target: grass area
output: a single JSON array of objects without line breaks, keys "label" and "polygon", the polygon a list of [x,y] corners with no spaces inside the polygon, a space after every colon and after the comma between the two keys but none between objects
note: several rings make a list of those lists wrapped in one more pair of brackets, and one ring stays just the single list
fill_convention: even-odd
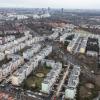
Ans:
[{"label": "grass area", "polygon": [[[24,82],[24,88],[29,89],[36,91],[42,90],[41,89],[41,84],[44,79],[45,76],[46,78],[47,73],[49,73],[51,69],[52,68],[49,68],[45,66],[46,67],[40,67],[36,72],[34,76],[32,73]],[[44,75],[44,77],[40,77],[36,76],[37,73],[43,73]],[[34,87],[33,88],[33,86],[34,86]]]},{"label": "grass area", "polygon": [[90,32],[82,30],[73,30],[77,33],[88,34],[92,34]]},{"label": "grass area", "polygon": [[[80,83],[78,87],[80,87],[78,89],[77,98],[80,98],[76,100],[94,100],[92,99],[98,96],[98,94],[99,90],[100,92],[100,86],[98,86],[93,82],[89,80],[88,81],[85,77],[81,76],[80,77]],[[88,83],[92,84],[95,86],[93,88],[89,88],[86,84]]]}]

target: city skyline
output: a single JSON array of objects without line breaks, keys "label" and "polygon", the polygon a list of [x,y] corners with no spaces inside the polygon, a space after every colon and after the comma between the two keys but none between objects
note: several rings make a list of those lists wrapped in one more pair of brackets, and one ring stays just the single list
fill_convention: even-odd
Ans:
[{"label": "city skyline", "polygon": [[11,7],[18,8],[49,8],[47,7],[54,8],[59,8],[74,9],[100,9],[100,5],[99,7],[100,3],[100,1],[98,0],[69,0],[71,1],[67,0],[0,0],[0,7],[8,7],[13,8]]}]

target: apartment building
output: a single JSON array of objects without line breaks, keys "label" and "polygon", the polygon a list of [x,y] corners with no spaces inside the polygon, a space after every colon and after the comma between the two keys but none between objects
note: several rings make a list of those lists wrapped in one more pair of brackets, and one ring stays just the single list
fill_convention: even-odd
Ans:
[{"label": "apartment building", "polygon": [[[3,52],[6,50],[10,49],[15,46],[17,45],[21,45],[19,44],[25,41],[26,41],[32,37],[29,35],[26,36],[24,36],[13,41],[7,43],[3,45],[1,45],[0,51]],[[17,46],[17,48],[18,48],[18,47]]]},{"label": "apartment building", "polygon": [[85,53],[86,52],[86,48],[88,39],[88,37],[84,37],[84,38],[80,46],[80,48],[79,52],[81,53]]},{"label": "apartment building", "polygon": [[22,83],[26,76],[25,73],[25,69],[22,65],[21,68],[16,71],[11,78],[12,84],[15,85],[20,85],[18,84]]},{"label": "apartment building", "polygon": [[25,43],[21,43],[9,49],[5,50],[5,54],[12,54],[17,52],[25,48],[26,46],[26,44]]},{"label": "apartment building", "polygon": [[49,39],[53,39],[54,40],[59,36],[59,32],[55,32],[49,36]]},{"label": "apartment building", "polygon": [[67,47],[67,51],[72,52],[73,50],[76,46],[75,44],[76,44],[80,36],[80,34],[75,34],[75,36],[73,40],[71,41]]},{"label": "apartment building", "polygon": [[[47,77],[44,79],[44,81],[42,82],[42,89],[41,88],[42,92],[49,94],[51,91],[55,82],[55,83],[60,73],[62,68],[62,64],[60,62],[56,62],[55,64],[54,62],[51,62],[51,65],[50,62],[48,62],[48,60],[47,61],[45,60],[46,63],[47,65],[50,64],[51,67],[52,67],[51,71],[47,74]],[[54,64],[52,64],[52,63],[54,63]],[[53,65],[53,66],[52,66]]]},{"label": "apartment building", "polygon": [[19,71],[19,70],[15,72],[12,76],[11,81],[13,85],[20,85],[23,81],[26,77],[27,78],[28,75],[37,67],[39,62],[47,56],[48,56],[48,53],[49,55],[52,51],[52,46],[48,46],[43,49],[37,54],[35,55],[37,56],[35,56],[29,60],[30,61],[22,66],[21,66],[20,70],[22,71]]},{"label": "apartment building", "polygon": [[68,99],[74,99],[76,94],[78,83],[79,85],[79,78],[80,72],[81,70],[79,66],[75,65],[70,74],[68,78],[68,82],[65,92],[65,98]]},{"label": "apartment building", "polygon": [[40,50],[41,46],[40,44],[36,44],[32,45],[32,47],[31,49],[27,49],[24,53],[23,51],[23,56],[25,59],[29,59],[36,53]]},{"label": "apartment building", "polygon": [[15,40],[15,36],[7,36],[5,37],[0,37],[0,44],[4,44],[11,41]]},{"label": "apartment building", "polygon": [[43,37],[32,37],[34,38],[27,40],[29,41],[25,41],[25,44],[29,46],[33,44],[34,43],[41,42],[39,41],[44,41],[45,38]]},{"label": "apartment building", "polygon": [[2,80],[2,79],[6,77],[11,73],[17,69],[20,65],[24,63],[24,59],[21,57],[17,55],[14,55],[16,56],[12,59],[13,60],[6,64],[3,64],[1,68],[0,67],[1,75],[2,75],[0,79]]},{"label": "apartment building", "polygon": [[76,33],[66,33],[61,36],[60,37],[60,42],[64,43],[67,37],[75,34]]}]

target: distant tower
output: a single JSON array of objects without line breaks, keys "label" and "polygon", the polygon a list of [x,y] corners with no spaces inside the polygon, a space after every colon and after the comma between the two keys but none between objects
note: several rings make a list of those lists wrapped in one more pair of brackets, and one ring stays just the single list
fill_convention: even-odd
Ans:
[{"label": "distant tower", "polygon": [[61,13],[65,12],[64,11],[63,7],[62,9],[61,7]]},{"label": "distant tower", "polygon": [[49,13],[51,9],[49,8],[51,7],[48,7],[48,11]]}]

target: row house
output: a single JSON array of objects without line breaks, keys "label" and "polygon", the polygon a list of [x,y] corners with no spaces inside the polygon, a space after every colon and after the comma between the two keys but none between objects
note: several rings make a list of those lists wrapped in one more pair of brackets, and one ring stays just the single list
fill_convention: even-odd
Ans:
[{"label": "row house", "polygon": [[72,52],[73,50],[76,46],[77,41],[79,40],[80,34],[75,34],[75,36],[73,40],[71,41],[67,47],[67,51]]},{"label": "row house", "polygon": [[11,81],[13,85],[20,85],[18,84],[22,83],[26,76],[25,75],[25,70],[23,66],[21,66],[21,68],[16,71],[11,78]]},{"label": "row house", "polygon": [[12,49],[5,50],[5,54],[12,54],[17,52],[25,48],[26,44],[25,46],[25,43],[21,43],[17,45],[11,48]]},{"label": "row house", "polygon": [[43,49],[35,56],[33,58],[36,63],[40,62],[42,60],[52,52],[52,46],[48,46]]},{"label": "row house", "polygon": [[74,33],[66,33],[61,36],[60,37],[60,42],[63,42],[64,43],[67,37],[71,35],[74,35]]},{"label": "row house", "polygon": [[54,40],[59,36],[59,32],[55,32],[49,36],[49,39],[53,39]]},{"label": "row house", "polygon": [[65,92],[65,97],[66,99],[70,99],[73,100],[75,97],[77,89],[77,87],[79,83],[79,77],[81,70],[79,66],[75,65],[70,74],[68,78],[68,82]]},{"label": "row house", "polygon": [[31,49],[29,49],[24,52],[23,51],[23,56],[25,59],[29,59],[36,53],[40,50],[41,46],[40,44],[34,44]]},{"label": "row house", "polygon": [[46,66],[51,67],[53,67],[55,65],[55,61],[53,60],[44,59],[42,60],[41,61],[41,65],[47,64],[46,65]]},{"label": "row house", "polygon": [[80,48],[79,52],[81,53],[85,53],[87,44],[88,38],[89,37],[85,37],[82,42]]},{"label": "row house", "polygon": [[0,46],[1,47],[0,50],[1,52],[5,51],[5,50],[10,48],[14,46],[15,45],[14,42],[8,42],[7,44],[1,45]]},{"label": "row house", "polygon": [[15,58],[11,59],[13,60],[6,64],[3,64],[1,68],[0,67],[1,74],[0,78],[1,80],[6,77],[14,71],[22,64],[24,63],[24,59],[22,57],[15,55]]},{"label": "row house", "polygon": [[[20,85],[23,81],[26,77],[27,79],[27,77],[32,71],[33,70],[38,66],[39,61],[40,61],[46,57],[44,56],[46,56],[52,52],[52,46],[48,46],[46,47],[39,52],[40,53],[35,55],[37,56],[34,56],[34,57],[30,59],[28,63],[23,65],[21,68],[21,72],[20,74],[17,70],[15,73],[14,75],[13,73],[11,80],[13,85]],[[58,65],[57,64],[57,66],[58,66]]]},{"label": "row house", "polygon": [[43,59],[42,61],[41,59],[41,63],[43,66],[45,63],[47,67],[51,67],[52,68],[56,65],[60,66],[61,68],[62,64],[60,62],[56,62],[53,60]]},{"label": "row house", "polygon": [[32,37],[34,38],[27,40],[29,41],[24,42],[27,43],[25,44],[29,46],[33,44],[34,43],[41,42],[39,41],[44,41],[45,38],[43,37]]},{"label": "row house", "polygon": [[[52,90],[53,86],[57,79],[62,69],[62,66],[59,62],[58,63],[54,63],[56,64],[52,67],[51,71],[47,74],[47,76],[42,83],[42,92],[49,94],[50,94],[51,90]],[[58,65],[60,64],[60,66]]]},{"label": "row house", "polygon": [[11,41],[15,40],[15,36],[7,36],[5,37],[0,37],[0,44],[4,44]]},{"label": "row house", "polygon": [[37,65],[38,67],[38,64],[35,60],[34,62],[34,58],[31,58],[29,62],[26,63],[22,66],[20,66],[20,69],[19,69],[12,75],[11,80],[12,84],[18,86],[23,82],[23,80],[27,78],[28,75],[29,77],[29,75],[36,67]]},{"label": "row house", "polygon": [[13,47],[13,46],[18,45],[18,44],[23,42],[26,41],[31,38],[31,37],[30,33],[29,35],[19,38],[13,41],[7,43],[3,45],[1,45],[0,51],[4,51]]}]

